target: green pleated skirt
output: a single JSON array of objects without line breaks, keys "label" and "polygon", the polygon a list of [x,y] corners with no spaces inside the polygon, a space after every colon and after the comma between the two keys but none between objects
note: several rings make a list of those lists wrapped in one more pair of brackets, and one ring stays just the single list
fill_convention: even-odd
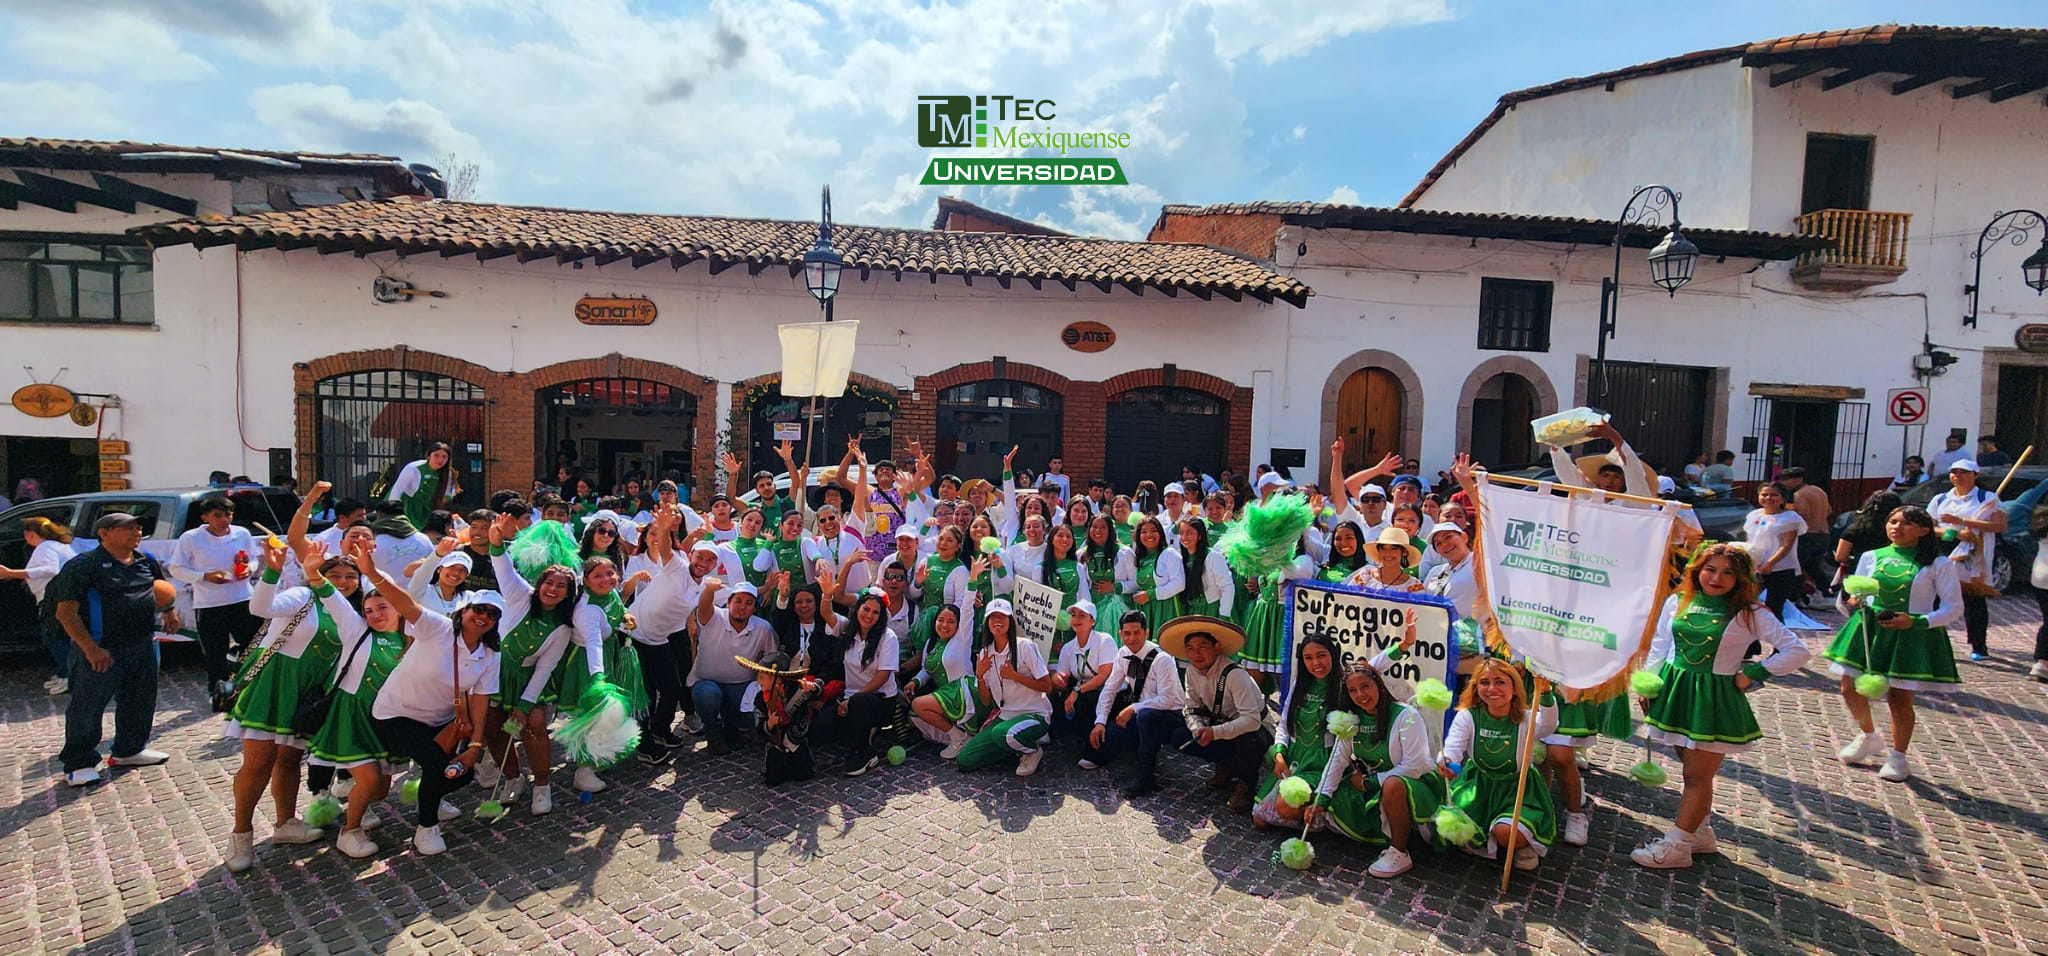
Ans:
[{"label": "green pleated skirt", "polygon": [[[1329,828],[1353,840],[1382,846],[1391,842],[1380,813],[1384,796],[1374,776],[1367,781],[1374,785],[1369,793],[1352,786],[1348,779],[1340,785],[1331,799],[1327,814]],[[1420,778],[1400,777],[1405,782],[1410,819],[1416,823],[1427,823],[1446,801],[1447,791],[1444,780],[1434,772]]]},{"label": "green pleated skirt", "polygon": [[1706,669],[1692,669],[1667,660],[1658,671],[1666,684],[1657,697],[1650,700],[1644,717],[1646,738],[1678,747],[1725,753],[1742,752],[1763,736],[1745,694],[1737,688],[1734,675],[1719,676]]},{"label": "green pleated skirt", "polygon": [[1945,628],[1914,628],[1895,630],[1879,626],[1873,613],[1861,611],[1850,615],[1822,656],[1835,663],[1835,674],[1854,677],[1866,672],[1881,674],[1889,678],[1892,687],[1910,691],[1939,691],[1960,682],[1950,638]]}]

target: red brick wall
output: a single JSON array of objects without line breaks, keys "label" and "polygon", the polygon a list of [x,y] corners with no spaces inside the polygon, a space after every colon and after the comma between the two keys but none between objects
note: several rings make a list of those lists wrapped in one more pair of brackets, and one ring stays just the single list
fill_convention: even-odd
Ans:
[{"label": "red brick wall", "polygon": [[[751,429],[752,421],[751,410],[743,406],[747,391],[764,384],[779,381],[779,371],[739,381],[730,386],[735,420],[732,425],[731,449],[750,449],[752,441]],[[907,443],[909,439],[902,434],[902,409],[909,399],[909,394],[880,379],[856,372],[849,374],[849,381],[868,389],[897,395],[898,410],[892,436],[890,457],[900,463],[910,460]],[[843,449],[825,449],[825,458],[836,464]]]},{"label": "red brick wall", "polygon": [[1275,258],[1277,233],[1281,227],[1281,217],[1275,214],[1257,213],[1194,216],[1169,214],[1147,236],[1148,241],[1197,243],[1231,250],[1256,259],[1271,260]]}]

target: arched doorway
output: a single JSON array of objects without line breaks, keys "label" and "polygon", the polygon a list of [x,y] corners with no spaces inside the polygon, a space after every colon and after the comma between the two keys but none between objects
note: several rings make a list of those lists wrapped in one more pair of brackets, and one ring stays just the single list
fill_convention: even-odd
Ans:
[{"label": "arched doorway", "polygon": [[[841,397],[817,400],[818,413],[824,420],[822,446],[814,451],[806,444],[812,429],[802,428],[804,437],[796,440],[800,453],[813,464],[834,465],[843,457],[847,439],[858,434],[862,448],[872,463],[890,458],[897,401],[896,394],[850,382]],[[785,397],[779,389],[779,378],[772,378],[741,393],[738,400],[748,420],[748,472],[764,470],[779,474],[783,469],[777,450],[776,426],[806,426],[812,406],[810,397]]]},{"label": "arched doorway", "polygon": [[1140,480],[1178,480],[1183,465],[1193,465],[1199,473],[1214,473],[1226,460],[1228,402],[1207,393],[1183,387],[1142,387],[1123,391],[1106,408],[1105,478],[1120,491],[1134,490]]},{"label": "arched doorway", "polygon": [[1020,448],[1016,463],[1043,463],[1060,450],[1062,396],[1049,389],[1012,380],[971,382],[941,390],[937,408],[938,442],[934,463],[939,472],[955,474],[964,479],[978,477],[1000,481],[1003,458],[1013,446]]},{"label": "arched doorway", "polygon": [[1398,377],[1386,367],[1372,366],[1356,370],[1344,379],[1338,391],[1335,420],[1337,436],[1344,441],[1343,465],[1347,474],[1369,467],[1388,453],[1401,453],[1407,391]]},{"label": "arched doorway", "polygon": [[346,373],[318,380],[314,388],[317,422],[314,462],[320,479],[333,483],[336,496],[367,500],[380,477],[391,468],[424,456],[433,443],[446,440],[455,451],[456,465],[467,477],[457,503],[467,508],[479,505],[486,492],[484,477],[484,392],[480,386],[449,376],[419,371],[384,369]]},{"label": "arched doorway", "polygon": [[1537,390],[1530,381],[1517,373],[1503,372],[1491,376],[1481,384],[1472,401],[1469,451],[1475,460],[1496,471],[1514,470],[1536,463],[1538,454],[1529,425],[1530,420],[1541,415]]},{"label": "arched doorway", "polygon": [[566,465],[579,477],[589,478],[601,493],[608,493],[632,476],[654,481],[673,470],[685,485],[693,482],[692,454],[697,442],[695,397],[682,389],[654,381],[632,378],[602,378],[572,381],[536,391],[537,465],[550,482],[557,468]]}]

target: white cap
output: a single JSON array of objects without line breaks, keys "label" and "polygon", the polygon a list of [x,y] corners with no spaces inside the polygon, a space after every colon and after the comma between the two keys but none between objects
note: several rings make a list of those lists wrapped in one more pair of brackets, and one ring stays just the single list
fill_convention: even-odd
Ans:
[{"label": "white cap", "polygon": [[750,583],[743,580],[730,586],[725,592],[728,599],[733,595],[744,594],[758,599],[760,592]]},{"label": "white cap", "polygon": [[1258,480],[1256,490],[1262,494],[1269,487],[1279,486],[1284,487],[1290,484],[1287,479],[1283,478],[1276,472],[1269,472]]},{"label": "white cap", "polygon": [[1382,498],[1388,498],[1388,493],[1386,489],[1377,483],[1368,483],[1359,490],[1358,497],[1362,500],[1365,496],[1376,494]]},{"label": "white cap", "polygon": [[500,592],[493,590],[482,590],[465,593],[463,602],[463,606],[485,605],[495,608],[502,614],[505,609],[505,600]]},{"label": "white cap", "polygon": [[995,599],[986,606],[984,616],[997,614],[1001,614],[1007,617],[1013,617],[1014,613],[1010,602],[1005,599]]},{"label": "white cap", "polygon": [[900,525],[895,533],[895,538],[899,540],[906,538],[916,540],[921,538],[921,536],[916,528],[910,525]]},{"label": "white cap", "polygon": [[1978,465],[1974,460],[1968,459],[1960,459],[1951,464],[1949,468],[1949,472],[1962,471],[1966,471],[1975,474],[1980,473],[1980,469]]},{"label": "white cap", "polygon": [[691,548],[691,553],[710,553],[717,556],[720,553],[717,545],[707,540],[700,540]]},{"label": "white cap", "polygon": [[437,569],[458,565],[466,571],[473,570],[473,560],[466,550],[459,549],[441,558],[437,564]]},{"label": "white cap", "polygon": [[1467,536],[1467,532],[1462,526],[1450,521],[1441,521],[1436,523],[1430,533],[1429,538],[1432,542],[1440,534],[1446,532],[1454,532],[1462,536]]},{"label": "white cap", "polygon": [[1093,602],[1086,600],[1077,600],[1069,609],[1070,614],[1073,612],[1081,612],[1087,616],[1092,620],[1098,617],[1097,609]]},{"label": "white cap", "polygon": [[1675,493],[1678,489],[1675,480],[1667,475],[1660,475],[1658,479],[1658,494],[1664,494]]}]

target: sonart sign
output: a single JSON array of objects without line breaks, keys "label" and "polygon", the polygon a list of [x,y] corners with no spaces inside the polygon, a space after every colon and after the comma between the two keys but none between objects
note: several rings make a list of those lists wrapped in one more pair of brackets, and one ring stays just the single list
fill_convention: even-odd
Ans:
[{"label": "sonart sign", "polygon": [[583,297],[575,304],[574,313],[578,321],[587,325],[610,326],[644,326],[652,324],[657,316],[656,306],[650,299],[639,297]]}]

